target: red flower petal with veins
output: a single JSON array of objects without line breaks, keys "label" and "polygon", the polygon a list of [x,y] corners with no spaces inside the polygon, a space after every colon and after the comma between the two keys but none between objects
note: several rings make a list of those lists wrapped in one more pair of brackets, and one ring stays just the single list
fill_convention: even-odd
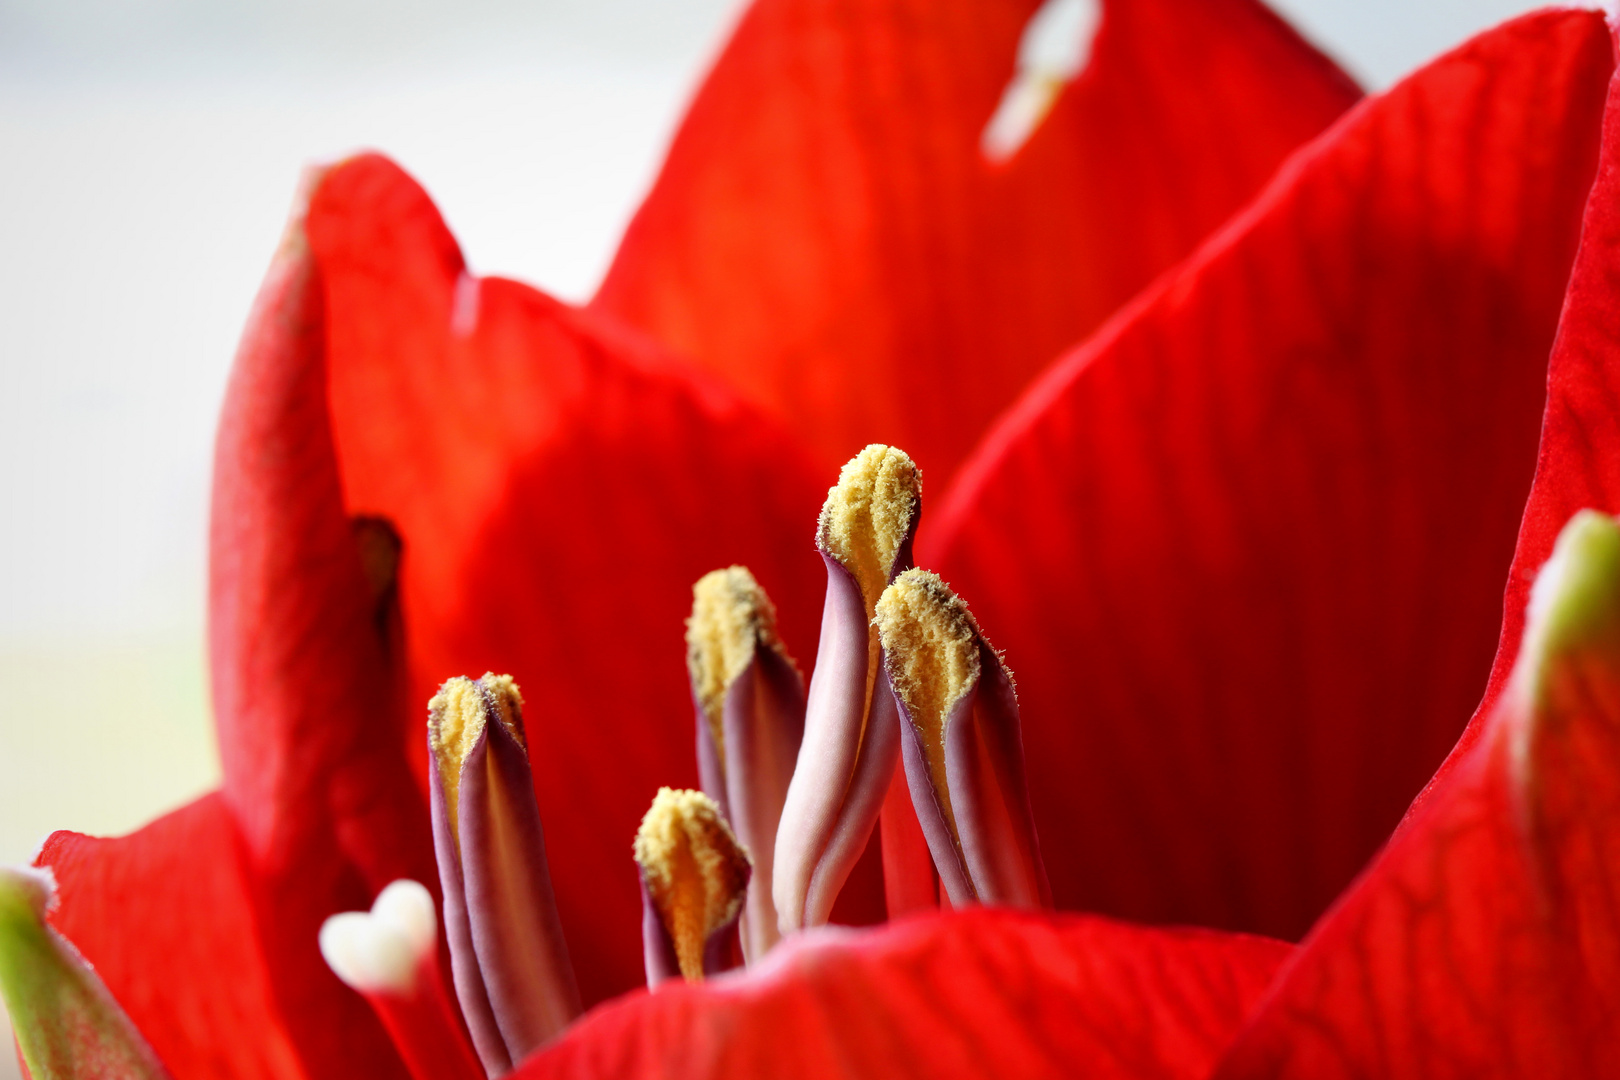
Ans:
[{"label": "red flower petal with veins", "polygon": [[[1548,708],[1510,684],[1469,750],[1455,759],[1362,880],[1311,935],[1216,1076],[1220,1080],[1283,1077],[1443,1080],[1482,1077],[1584,1080],[1609,1075],[1620,1049],[1620,717],[1620,635],[1614,635],[1601,656],[1554,658],[1551,678],[1566,683]],[[1620,595],[1609,596],[1611,625]]]},{"label": "red flower petal with veins", "polygon": [[[813,655],[819,567],[810,539],[826,478],[810,468],[798,447],[716,384],[683,374],[652,345],[512,281],[473,278],[425,192],[386,160],[368,156],[333,168],[310,199],[309,234],[325,287],[332,411],[350,512],[386,516],[402,536],[401,601],[411,662],[411,700],[425,702],[446,677],[492,670],[513,675],[526,693],[530,757],[560,914],[587,1005],[642,982],[638,878],[626,845],[660,784],[695,785],[690,696],[680,636],[695,579],[718,566],[745,563],[779,605],[788,648],[805,662]],[[870,876],[867,920],[881,916],[881,883]],[[407,738],[422,741],[425,711],[410,718]]]},{"label": "red flower petal with veins", "polygon": [[[1302,150],[1253,206],[1033,389],[965,470],[919,550],[958,584],[1019,674],[1034,807],[1057,900],[1144,917],[1300,932],[1382,840],[1457,732],[1487,672],[1518,509],[1530,489],[1487,705],[1385,851],[1297,953],[1268,939],[979,910],[906,921],[869,937],[798,942],[747,978],[635,995],[596,1011],[523,1069],[524,1075],[1065,1075],[1205,1079],[1244,1025],[1221,1080],[1278,1075],[1593,1075],[1620,1052],[1614,823],[1620,819],[1620,691],[1610,661],[1564,669],[1557,707],[1503,689],[1518,648],[1527,580],[1574,508],[1620,508],[1620,386],[1606,369],[1620,350],[1620,173],[1602,166],[1550,373],[1545,364],[1594,164],[1612,43],[1600,16],[1560,10],[1518,20],[1437,62]],[[434,884],[422,797],[422,703],[446,675],[509,670],[527,690],[531,758],[564,927],[588,1002],[640,981],[637,885],[626,842],[656,786],[694,781],[688,689],[678,642],[692,579],[744,561],[778,601],[789,648],[808,662],[819,596],[810,525],[826,479],[774,425],[612,320],[623,311],[802,426],[830,459],[873,437],[897,438],[941,470],[1040,362],[1184,252],[1354,95],[1332,67],[1245,0],[1112,0],[1089,67],[1018,158],[992,169],[977,149],[1032,3],[845,7],[767,0],[750,13],[697,105],[595,308],[582,313],[509,281],[474,278],[424,192],[382,158],[356,158],[322,175],[310,194],[307,251],[295,227],[250,324],[222,424],[217,463],[211,634],[226,789],[115,842],[57,833],[40,856],[63,881],[56,925],[77,943],[179,1079],[399,1075],[399,1060],[370,1012],[319,961],[314,928],[399,875]],[[403,539],[397,594],[389,535],[350,516],[384,516]],[[1545,374],[1551,382],[1533,491],[1529,475]]]},{"label": "red flower petal with veins", "polygon": [[1597,663],[1563,660],[1552,672],[1575,691],[1555,708],[1535,709],[1507,680],[1519,657],[1530,583],[1571,514],[1582,508],[1620,511],[1620,271],[1620,80],[1610,84],[1603,153],[1551,362],[1540,458],[1508,585],[1502,642],[1489,690],[1465,737],[1377,862],[1317,928],[1219,1076],[1230,1079],[1285,1075],[1423,1077],[1591,1077],[1606,1075],[1620,1055],[1620,909],[1620,688],[1612,650]]},{"label": "red flower petal with veins", "polygon": [[919,562],[936,567],[967,598],[1019,677],[1033,806],[1057,904],[1158,921],[1187,922],[1300,935],[1379,846],[1460,733],[1487,675],[1500,617],[1499,597],[1534,459],[1548,355],[1594,167],[1611,44],[1601,15],[1563,10],[1524,18],[1483,36],[1364,106],[1294,158],[1259,202],[1089,344],[1060,363],[997,429],[919,541]]},{"label": "red flower petal with veins", "polygon": [[1014,71],[1021,32],[1038,5],[1034,0],[764,0],[750,9],[691,109],[657,184],[632,225],[594,306],[623,316],[716,373],[791,426],[832,466],[873,440],[902,446],[937,480],[946,480],[987,424],[1055,354],[1086,334],[1253,195],[1289,151],[1321,130],[1359,97],[1354,84],[1259,4],[1246,0],[1110,0],[1087,67],[1022,150],[1004,166],[987,163],[979,139]]},{"label": "red flower petal with veins", "polygon": [[1620,93],[1612,82],[1602,126],[1603,151],[1596,181],[1587,202],[1578,256],[1571,275],[1549,367],[1547,399],[1535,476],[1522,523],[1507,586],[1500,644],[1486,697],[1459,748],[1468,746],[1514,666],[1523,631],[1525,606],[1535,573],[1549,556],[1558,533],[1576,511],[1589,507],[1620,514],[1620,387],[1620,231]]},{"label": "red flower petal with veins", "polygon": [[101,840],[62,831],[49,838],[37,862],[54,870],[62,891],[50,922],[80,950],[177,1080],[303,1080],[310,1076],[278,1006],[266,959],[257,939],[237,826],[221,795],[215,793],[159,819],[127,837]]},{"label": "red flower petal with veins", "polygon": [[640,992],[593,1013],[516,1074],[522,1080],[585,1076],[613,1080],[651,1080],[656,1077],[895,1078],[1069,1077],[1079,1068],[1092,1080],[1202,1080],[1291,949],[1279,941],[1193,930],[1154,930],[1077,917],[1042,918],[999,908],[907,919],[864,938],[814,937],[791,943],[747,979]]}]

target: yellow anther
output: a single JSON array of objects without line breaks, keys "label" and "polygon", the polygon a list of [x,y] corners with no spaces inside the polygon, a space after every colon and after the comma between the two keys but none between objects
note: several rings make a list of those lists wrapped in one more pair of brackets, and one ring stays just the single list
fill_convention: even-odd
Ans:
[{"label": "yellow anther", "polygon": [[442,781],[452,836],[457,836],[459,787],[465,759],[484,730],[489,717],[494,715],[522,746],[525,742],[521,720],[522,696],[511,676],[486,673],[479,681],[457,676],[445,682],[429,703],[429,725],[430,747]]},{"label": "yellow anther", "polygon": [[873,443],[842,467],[837,485],[830,489],[818,521],[817,544],[853,575],[860,588],[870,617],[877,601],[887,584],[901,547],[915,524],[921,501],[921,474],[907,454],[900,449]]},{"label": "yellow anther", "polygon": [[688,981],[702,981],[704,949],[711,934],[738,916],[752,870],[750,858],[709,797],[698,791],[660,788],[634,839],[634,857],[640,866],[652,900],[673,943],[681,973]]},{"label": "yellow anther", "polygon": [[936,793],[953,836],[957,833],[946,775],[943,738],[945,721],[954,707],[977,685],[981,671],[980,652],[981,634],[968,608],[937,575],[918,568],[905,571],[885,590],[877,605],[875,621],[886,658],[887,669],[894,692],[905,706],[923,746]]},{"label": "yellow anther", "polygon": [[707,574],[693,585],[693,611],[686,624],[687,661],[689,673],[724,768],[723,706],[726,694],[734,681],[743,673],[761,645],[787,657],[776,631],[776,614],[773,604],[746,567],[736,565]]}]

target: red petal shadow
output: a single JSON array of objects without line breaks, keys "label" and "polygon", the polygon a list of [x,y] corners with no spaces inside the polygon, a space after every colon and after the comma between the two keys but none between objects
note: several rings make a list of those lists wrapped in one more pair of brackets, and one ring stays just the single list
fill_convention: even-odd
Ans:
[{"label": "red petal shadow", "polygon": [[1531,476],[1547,360],[1593,169],[1611,45],[1600,15],[1563,10],[1523,18],[1477,39],[1361,108],[1292,159],[1269,190],[1205,248],[1035,386],[981,450],[919,540],[920,563],[936,567],[967,598],[1019,677],[1034,810],[1057,904],[1154,921],[1178,921],[1300,935],[1380,845],[1461,731],[1487,673],[1499,623],[1498,592]]},{"label": "red petal shadow", "polygon": [[516,1080],[584,1076],[613,1080],[662,1077],[883,1078],[1070,1078],[1078,1067],[1093,1080],[1201,1080],[1290,951],[1282,942],[1202,931],[1143,929],[1092,918],[1054,918],[982,908],[909,919],[861,935],[802,938],[779,947],[783,953],[744,977],[633,995],[591,1013],[557,1044],[532,1058],[515,1074]]},{"label": "red petal shadow", "polygon": [[1375,1076],[1397,1080],[1441,1080],[1483,1077],[1590,1080],[1611,1075],[1620,1049],[1620,736],[1620,646],[1611,636],[1620,596],[1609,596],[1611,637],[1600,651],[1555,659],[1557,688],[1539,708],[1522,686],[1508,685],[1471,747],[1455,759],[1367,873],[1307,939],[1216,1076],[1220,1080],[1294,1076],[1333,1080]]},{"label": "red petal shadow", "polygon": [[1008,164],[993,167],[980,155],[979,138],[1011,76],[1021,31],[1039,4],[1032,0],[762,0],[749,10],[688,113],[657,184],[630,227],[594,305],[644,328],[789,424],[831,466],[874,440],[902,446],[939,482],[949,477],[985,426],[1059,350],[1080,339],[1253,196],[1287,153],[1325,127],[1360,95],[1351,82],[1261,5],[1247,0],[1109,0],[1088,68],[1063,94],[1042,127]]}]

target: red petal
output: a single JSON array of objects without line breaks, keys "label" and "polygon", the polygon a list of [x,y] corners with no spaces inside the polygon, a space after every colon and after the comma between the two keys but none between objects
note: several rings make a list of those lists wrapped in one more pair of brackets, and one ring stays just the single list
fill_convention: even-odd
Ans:
[{"label": "red petal", "polygon": [[811,537],[827,477],[815,475],[796,446],[714,384],[682,374],[650,345],[514,282],[473,278],[426,194],[392,164],[371,156],[347,162],[328,173],[311,200],[308,230],[325,285],[334,421],[348,505],[395,521],[404,541],[401,590],[415,701],[423,704],[446,676],[510,672],[526,692],[531,760],[559,911],[587,1004],[641,982],[638,881],[628,845],[657,786],[697,784],[682,633],[693,580],[718,566],[746,563],[778,604],[790,653],[812,656],[820,577]]},{"label": "red petal", "polygon": [[1535,476],[1524,514],[1507,586],[1499,646],[1486,695],[1463,740],[1464,748],[1479,731],[1515,662],[1524,626],[1525,605],[1536,570],[1547,560],[1560,529],[1578,509],[1591,508],[1620,513],[1620,408],[1620,367],[1613,359],[1620,354],[1620,90],[1611,82],[1602,131],[1603,153],[1582,226],[1580,248],[1572,271],[1549,367],[1547,399]]},{"label": "red petal", "polygon": [[1611,1077],[1620,1044],[1620,744],[1620,525],[1589,511],[1565,529],[1556,566],[1548,565],[1518,668],[1471,748],[1456,757],[1363,879],[1311,934],[1218,1075],[1225,1079],[1271,1076],[1423,1078],[1524,1077],[1548,1080]]},{"label": "red petal", "polygon": [[979,138],[1011,76],[1020,36],[1036,0],[761,0],[747,14],[679,131],[659,181],[634,222],[596,300],[733,383],[751,399],[791,424],[828,464],[841,461],[869,441],[901,444],[938,480],[949,476],[984,427],[1058,350],[1079,339],[1251,197],[1289,151],[1324,127],[1359,96],[1352,83],[1262,6],[1249,0],[1109,0],[1087,71],[1066,90],[1041,129],[1008,165],[990,166],[980,153]]},{"label": "red petal", "polygon": [[216,450],[210,560],[210,630],[212,689],[224,771],[224,796],[242,828],[260,942],[295,1041],[312,1076],[350,1077],[362,1066],[378,1074],[405,1074],[390,1042],[366,1004],[329,971],[315,943],[323,919],[340,910],[364,908],[385,884],[400,877],[436,883],[425,800],[411,772],[400,735],[399,675],[386,641],[386,611],[379,611],[344,504],[328,421],[326,343],[319,277],[295,220],[250,317],[224,406]]},{"label": "red petal", "polygon": [[1201,1080],[1290,950],[1281,942],[1200,931],[1152,930],[1085,918],[1042,918],[994,908],[905,920],[877,932],[799,939],[779,947],[784,953],[742,978],[637,994],[596,1011],[518,1072],[520,1080],[591,1075],[602,1080],[661,1077],[900,1078],[1070,1077],[1080,1068],[1090,1080]]},{"label": "red petal", "polygon": [[1362,108],[1294,158],[1260,201],[1087,346],[1065,358],[992,435],[918,548],[970,602],[1019,677],[1034,809],[1056,902],[1156,921],[1189,921],[1293,936],[1303,932],[1384,839],[1462,729],[1489,667],[1499,616],[1498,593],[1531,474],[1549,348],[1592,174],[1611,45],[1600,15],[1562,10],[1528,17],[1478,39]]},{"label": "red petal", "polygon": [[[1614,717],[1592,707],[1543,728],[1528,776],[1507,757],[1504,740],[1523,719],[1522,704],[1502,695],[1523,639],[1529,585],[1565,522],[1580,508],[1620,509],[1620,363],[1620,85],[1610,83],[1602,154],[1551,362],[1539,462],[1508,584],[1500,650],[1486,697],[1458,748],[1377,863],[1322,924],[1223,1075],[1360,1075],[1372,1069],[1385,1076],[1503,1075],[1544,1077],[1605,1075],[1620,1052],[1620,979],[1611,967],[1620,930],[1613,907],[1620,826],[1620,754],[1614,746]],[[1534,820],[1563,817],[1563,827],[1523,834],[1527,802]],[[1376,1062],[1365,1055],[1373,1046],[1383,1050]]]},{"label": "red petal", "polygon": [[77,946],[177,1080],[301,1080],[309,1075],[279,1010],[266,961],[257,944],[250,897],[243,873],[243,854],[234,819],[217,793],[174,812],[127,837],[105,841],[59,831],[48,840],[38,861],[53,868],[62,892],[50,922]]}]

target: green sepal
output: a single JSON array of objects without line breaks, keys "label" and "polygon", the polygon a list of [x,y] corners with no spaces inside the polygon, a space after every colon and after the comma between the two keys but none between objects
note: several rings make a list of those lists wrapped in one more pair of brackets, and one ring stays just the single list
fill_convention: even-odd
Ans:
[{"label": "green sepal", "polygon": [[54,895],[54,883],[48,871],[0,866],[0,986],[25,1063],[33,1080],[169,1080],[168,1072],[96,974],[71,945],[44,922]]}]

